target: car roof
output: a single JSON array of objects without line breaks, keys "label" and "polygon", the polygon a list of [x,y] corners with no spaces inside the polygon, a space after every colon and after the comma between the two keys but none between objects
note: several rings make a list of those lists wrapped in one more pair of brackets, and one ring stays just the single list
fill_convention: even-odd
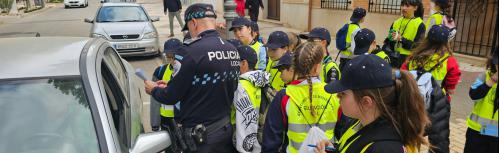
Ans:
[{"label": "car roof", "polygon": [[106,2],[108,3],[103,3],[102,5],[103,7],[110,6],[140,6],[140,4],[133,3],[117,2]]},{"label": "car roof", "polygon": [[0,57],[0,79],[30,78],[37,77],[59,76],[80,75],[79,64],[80,56],[85,45],[92,38],[62,37],[20,37],[18,38],[4,38],[0,39],[0,52],[2,55]]}]

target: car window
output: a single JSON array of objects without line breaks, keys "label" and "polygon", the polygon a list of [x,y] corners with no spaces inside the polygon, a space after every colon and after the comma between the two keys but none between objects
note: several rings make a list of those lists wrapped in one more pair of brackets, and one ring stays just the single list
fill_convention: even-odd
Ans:
[{"label": "car window", "polygon": [[35,153],[48,152],[57,153],[62,152],[96,153],[100,150],[87,95],[85,94],[81,79],[78,77],[69,77],[65,78],[52,78],[0,81],[0,152],[4,153],[28,152]]},{"label": "car window", "polygon": [[104,60],[101,65],[101,73],[103,80],[104,90],[106,94],[107,101],[108,101],[112,118],[114,124],[114,128],[117,132],[120,145],[121,149],[126,152],[130,146],[130,128],[129,126],[130,120],[129,114],[130,110],[123,93],[120,89],[117,80],[114,76],[110,70],[110,66]]},{"label": "car window", "polygon": [[96,22],[144,22],[148,21],[148,18],[143,8],[138,6],[105,6],[107,7],[102,7],[99,11],[96,20]]},{"label": "car window", "polygon": [[121,88],[125,94],[124,93],[125,98],[130,99],[128,98],[129,92],[129,85],[127,73],[121,60],[121,59],[113,49],[109,47],[106,50],[104,53],[104,60],[108,65],[111,72],[117,77],[119,85],[119,88]]}]

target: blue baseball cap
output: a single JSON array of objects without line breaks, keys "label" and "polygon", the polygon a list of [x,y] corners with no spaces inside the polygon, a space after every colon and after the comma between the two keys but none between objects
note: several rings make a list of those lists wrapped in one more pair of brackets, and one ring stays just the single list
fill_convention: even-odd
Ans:
[{"label": "blue baseball cap", "polygon": [[235,27],[236,28],[242,27],[244,26],[251,27],[252,25],[251,21],[247,19],[244,17],[238,17],[233,20],[230,28],[229,31],[233,31]]},{"label": "blue baseball cap", "polygon": [[367,54],[358,56],[347,62],[342,72],[342,79],[332,82],[325,86],[326,92],[331,93],[337,93],[349,90],[371,89],[378,88],[386,87],[394,85],[394,80],[392,77],[392,68],[389,63],[377,56],[373,54]]},{"label": "blue baseball cap", "polygon": [[371,45],[374,42],[375,38],[375,33],[372,31],[366,28],[359,30],[354,37],[355,46],[354,51],[354,55],[360,55],[364,54],[368,52]]},{"label": "blue baseball cap", "polygon": [[365,9],[360,7],[358,7],[354,9],[352,15],[350,19],[350,21],[354,23],[358,23],[361,19],[365,17],[366,15],[367,14]]},{"label": "blue baseball cap", "polygon": [[184,16],[184,19],[185,23],[183,28],[182,31],[184,31],[188,30],[188,26],[187,25],[190,20],[195,19],[210,17],[211,18],[217,18],[217,17],[212,5],[210,4],[200,3],[196,3],[191,5],[186,9]]},{"label": "blue baseball cap", "polygon": [[176,38],[172,38],[170,39],[166,41],[165,40],[164,47],[164,53],[174,53],[182,46],[182,42],[178,39]]},{"label": "blue baseball cap", "polygon": [[257,54],[256,53],[252,47],[244,45],[242,46],[237,47],[238,52],[241,60],[246,60],[249,64],[250,67],[254,68],[258,60]]},{"label": "blue baseball cap", "polygon": [[277,69],[281,67],[287,67],[292,65],[292,62],[293,58],[291,53],[287,52],[278,60],[278,61],[276,65],[272,67],[275,69]]},{"label": "blue baseball cap", "polygon": [[313,28],[308,34],[300,34],[299,37],[303,39],[318,38],[322,40],[326,40],[329,45],[331,41],[331,36],[329,30],[325,29],[327,28],[319,27],[315,27],[317,28]]},{"label": "blue baseball cap", "polygon": [[436,25],[432,26],[428,33],[427,39],[428,38],[430,42],[439,43],[444,43],[448,42],[449,37],[450,33],[450,29],[442,25]]},{"label": "blue baseball cap", "polygon": [[263,45],[271,49],[275,49],[284,47],[289,45],[289,39],[286,33],[282,31],[275,31],[270,34],[267,44]]}]

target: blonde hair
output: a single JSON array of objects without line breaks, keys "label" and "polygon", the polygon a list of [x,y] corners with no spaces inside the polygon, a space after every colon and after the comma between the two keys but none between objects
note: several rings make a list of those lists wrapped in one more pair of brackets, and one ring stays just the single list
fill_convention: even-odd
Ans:
[{"label": "blonde hair", "polygon": [[[312,99],[313,90],[311,76],[312,70],[314,66],[314,65],[319,64],[322,62],[323,54],[323,48],[320,46],[313,43],[307,42],[306,43],[299,45],[296,49],[294,53],[293,66],[295,74],[298,74],[298,78],[304,78],[307,80],[309,88],[309,98],[311,108],[313,106]],[[311,115],[315,117],[316,113],[314,109],[310,109],[311,111]]]},{"label": "blonde hair", "polygon": [[286,33],[287,35],[289,40],[288,49],[289,52],[294,52],[294,51],[301,43],[301,41],[297,34],[293,32],[288,32]]}]

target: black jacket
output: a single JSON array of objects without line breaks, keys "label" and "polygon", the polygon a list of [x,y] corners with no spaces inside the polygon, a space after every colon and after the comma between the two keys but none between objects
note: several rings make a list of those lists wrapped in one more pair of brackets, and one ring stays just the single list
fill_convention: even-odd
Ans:
[{"label": "black jacket", "polygon": [[262,1],[263,0],[246,0],[245,7],[250,10],[252,11],[256,10],[257,12],[259,9],[260,6],[263,10],[264,7]]},{"label": "black jacket", "polygon": [[163,0],[164,12],[176,12],[180,10],[181,8],[182,10],[182,5],[180,1],[181,0]]},{"label": "black jacket", "polygon": [[429,117],[431,121],[431,126],[426,130],[431,145],[435,147],[434,152],[439,153],[449,153],[449,149],[450,141],[449,139],[450,135],[449,120],[450,122],[450,111],[451,107],[447,97],[443,92],[441,88],[436,81],[432,79],[434,87],[431,96],[431,103],[427,111]]},{"label": "black jacket", "polygon": [[378,118],[378,119],[371,123],[367,125],[361,129],[346,141],[346,144],[350,144],[348,148],[344,148],[346,153],[360,153],[363,148],[369,144],[374,143],[366,149],[364,153],[404,153],[404,145],[402,142],[401,136],[397,133],[395,127],[387,120],[382,118]]},{"label": "black jacket", "polygon": [[234,96],[234,93],[237,88],[239,76],[239,63],[240,59],[236,48],[228,42],[220,37],[217,31],[213,30],[208,30],[199,34],[199,39],[192,41],[179,49],[175,56],[181,65],[179,70],[175,76],[168,83],[167,87],[163,89],[157,87],[152,90],[152,95],[158,102],[171,105],[179,103],[179,114],[175,114],[175,120],[187,127],[192,127],[198,124],[203,124],[208,125],[225,118],[229,118]]}]

